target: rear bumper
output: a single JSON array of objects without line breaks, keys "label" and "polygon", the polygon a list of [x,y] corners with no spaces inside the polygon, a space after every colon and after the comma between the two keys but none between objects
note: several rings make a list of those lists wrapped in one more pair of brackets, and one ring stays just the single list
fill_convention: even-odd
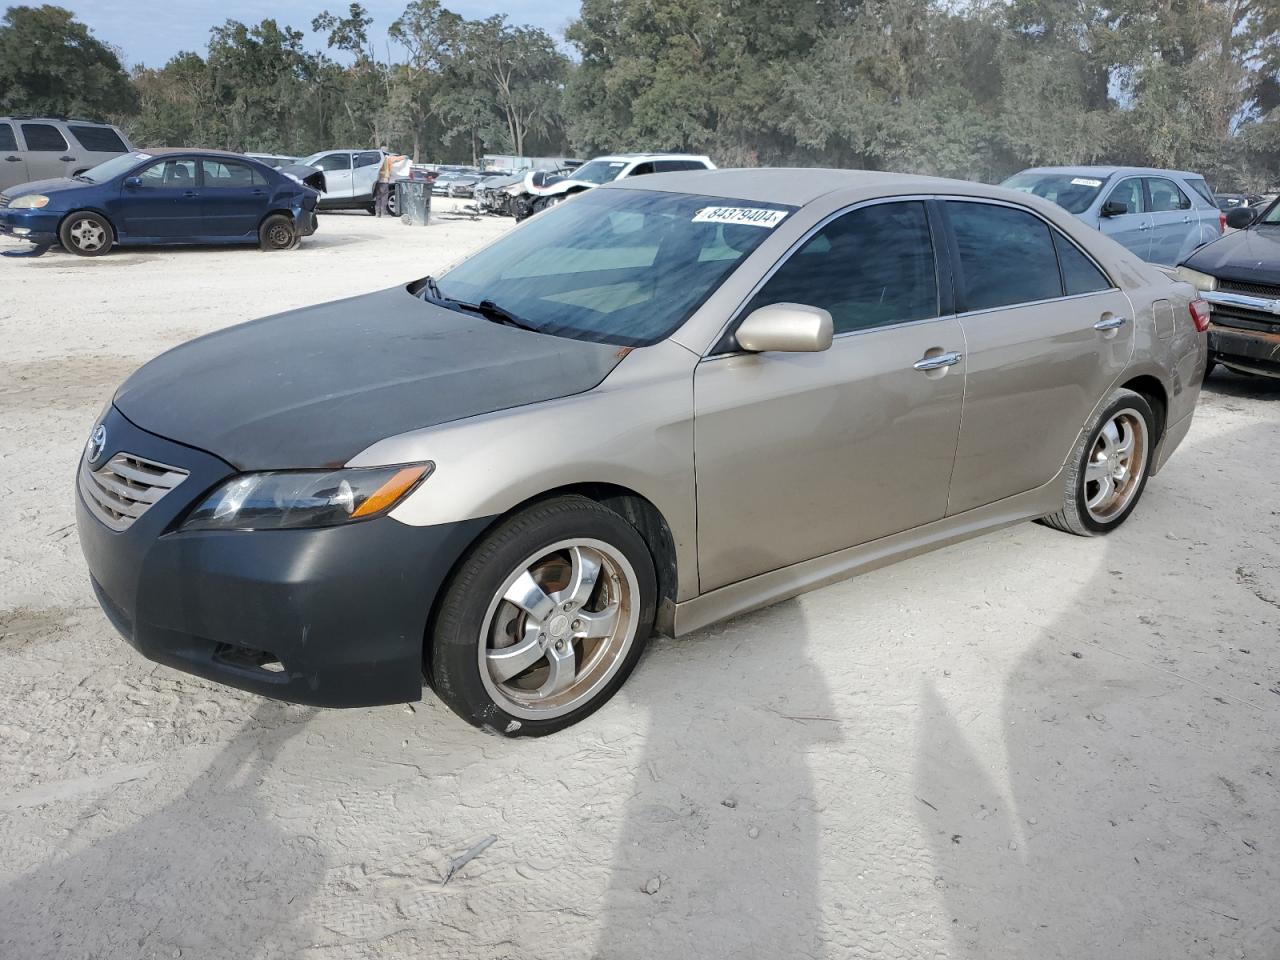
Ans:
[{"label": "rear bumper", "polygon": [[8,236],[41,244],[51,244],[57,242],[57,229],[63,213],[39,209],[22,209],[0,208],[0,235]]},{"label": "rear bumper", "polygon": [[415,528],[386,517],[335,527],[305,530],[176,532],[175,524],[198,499],[235,472],[219,459],[139,430],[113,408],[104,420],[109,439],[102,463],[120,450],[189,471],[189,476],[123,531],[111,530],[93,514],[77,488],[77,522],[81,544],[98,601],[115,628],[144,656],[179,670],[276,699],[329,707],[364,706],[417,700],[421,697],[423,650],[429,612],[452,566],[487,522],[482,520]]}]

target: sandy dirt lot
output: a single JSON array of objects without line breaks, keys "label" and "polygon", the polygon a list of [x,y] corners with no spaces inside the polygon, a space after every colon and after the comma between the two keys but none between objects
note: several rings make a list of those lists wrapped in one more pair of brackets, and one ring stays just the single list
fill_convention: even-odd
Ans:
[{"label": "sandy dirt lot", "polygon": [[[300,250],[124,250],[97,261],[52,252],[39,259],[0,259],[0,958],[54,958],[693,958],[1258,958],[1280,958],[1280,386],[1219,373],[1211,381],[1189,438],[1125,527],[1112,537],[1085,541],[1030,523],[869,574],[677,641],[658,641],[620,696],[586,723],[543,741],[506,742],[466,727],[437,702],[341,712],[280,705],[147,663],[114,635],[90,594],[73,524],[73,474],[88,428],[118,381],[147,358],[194,335],[282,309],[381,288],[433,271],[506,227],[503,221],[442,220],[426,230],[357,215],[328,217]],[[498,839],[444,884],[451,860],[490,835]]]}]

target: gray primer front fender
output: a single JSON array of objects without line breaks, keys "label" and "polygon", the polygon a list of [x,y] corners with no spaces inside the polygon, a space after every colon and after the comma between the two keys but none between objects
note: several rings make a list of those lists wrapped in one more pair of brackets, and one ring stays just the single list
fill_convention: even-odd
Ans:
[{"label": "gray primer front fender", "polygon": [[671,530],[677,555],[677,600],[686,600],[698,593],[693,442],[693,373],[699,357],[670,340],[632,351],[599,386],[584,393],[456,421],[394,436],[373,444],[348,462],[349,466],[383,465],[430,460],[436,464],[432,476],[389,515],[414,527],[499,515],[549,490],[584,483],[609,483],[629,489],[650,501],[661,513]]}]

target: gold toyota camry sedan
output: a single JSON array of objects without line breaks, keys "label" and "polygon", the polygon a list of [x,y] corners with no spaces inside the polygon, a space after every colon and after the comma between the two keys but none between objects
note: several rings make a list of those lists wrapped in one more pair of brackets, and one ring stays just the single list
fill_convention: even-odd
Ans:
[{"label": "gold toyota camry sedan", "polygon": [[1107,534],[1123,523],[1188,430],[1205,368],[1208,309],[1194,291],[1051,204],[1024,194],[972,183],[850,171],[758,169],[657,174],[600,187],[544,212],[438,276],[233,327],[169,351],[130,376],[93,427],[77,475],[78,531],[101,608],[127,641],[152,660],[268,696],[331,707],[417,700],[425,682],[463,719],[506,735],[544,735],[585,718],[618,691],[654,631],[676,636],[910,554],[1032,518],[1077,535]]}]

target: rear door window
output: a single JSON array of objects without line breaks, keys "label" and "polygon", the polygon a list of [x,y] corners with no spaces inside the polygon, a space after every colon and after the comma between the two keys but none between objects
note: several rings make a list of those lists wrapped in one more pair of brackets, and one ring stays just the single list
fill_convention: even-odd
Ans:
[{"label": "rear door window", "polygon": [[7,151],[12,151],[17,150],[16,138],[11,123],[0,123],[0,150]]},{"label": "rear door window", "polygon": [[653,162],[645,162],[634,167],[627,176],[631,177],[651,174],[655,172],[655,167]]},{"label": "rear door window", "polygon": [[377,151],[369,151],[356,154],[355,159],[355,167],[359,168],[380,163],[382,159],[382,154]]},{"label": "rear door window", "polygon": [[37,123],[22,123],[21,127],[27,150],[34,152],[54,152],[65,151],[69,148],[65,139],[57,128],[51,124]]},{"label": "rear door window", "polygon": [[205,187],[217,189],[224,188],[244,188],[254,186],[261,186],[265,184],[265,179],[248,165],[232,161],[217,161],[206,159],[201,161]]},{"label": "rear door window", "polygon": [[1150,212],[1154,213],[1178,211],[1190,209],[1192,205],[1191,201],[1173,181],[1165,178],[1154,178],[1147,178],[1147,182],[1150,200]]},{"label": "rear door window", "polygon": [[1047,223],[1030,213],[1016,208],[978,202],[948,201],[946,205],[958,248],[965,295],[964,308],[971,312],[1062,297],[1063,289],[1053,237]]},{"label": "rear door window", "polygon": [[743,316],[760,307],[776,303],[790,302],[820,307],[831,312],[836,334],[938,316],[936,265],[925,205],[917,200],[876,204],[854,210],[828,223],[790,255],[748,305]]},{"label": "rear door window", "polygon": [[115,130],[109,127],[70,124],[67,128],[85,150],[96,152],[125,153],[128,149]]}]

